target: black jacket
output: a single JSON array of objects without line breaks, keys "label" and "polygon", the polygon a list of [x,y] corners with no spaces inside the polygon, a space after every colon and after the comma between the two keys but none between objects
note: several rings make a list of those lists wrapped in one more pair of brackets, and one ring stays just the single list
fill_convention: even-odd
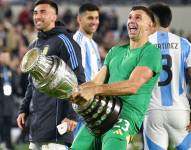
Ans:
[{"label": "black jacket", "polygon": [[[20,112],[19,113],[23,112],[29,115],[30,121],[29,126],[30,124],[30,133],[29,140],[33,142],[56,142],[60,143],[62,142],[66,143],[71,144],[73,140],[73,133],[67,133],[62,136],[61,137],[57,131],[56,126],[61,123],[62,120],[66,117],[70,119],[77,120],[77,115],[74,111],[71,104],[68,100],[59,100],[58,98],[50,97],[36,89],[33,84],[30,75],[29,78],[29,82],[25,96],[22,104],[20,108]],[[45,52],[47,56],[54,55],[59,57],[64,60],[67,65],[73,70],[77,77],[79,84],[85,82],[85,77],[81,59],[81,50],[79,46],[73,39],[71,35],[61,26],[57,26],[50,31],[46,32],[38,32],[38,39],[33,42],[29,47],[29,49],[36,47]]]}]

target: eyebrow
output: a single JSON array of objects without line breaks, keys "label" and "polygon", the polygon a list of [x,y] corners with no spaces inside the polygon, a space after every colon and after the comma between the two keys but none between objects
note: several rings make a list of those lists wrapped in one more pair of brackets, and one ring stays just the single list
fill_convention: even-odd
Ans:
[{"label": "eyebrow", "polygon": [[35,10],[32,12],[46,12],[46,10],[44,9],[40,9],[42,10]]}]

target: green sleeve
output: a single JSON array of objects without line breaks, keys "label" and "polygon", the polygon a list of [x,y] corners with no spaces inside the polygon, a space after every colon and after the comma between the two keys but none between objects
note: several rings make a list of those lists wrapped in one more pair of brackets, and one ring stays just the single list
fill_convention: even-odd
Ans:
[{"label": "green sleeve", "polygon": [[107,54],[106,57],[104,61],[104,65],[109,66],[110,61],[112,57],[112,53],[113,49],[112,51],[113,48],[111,48]]},{"label": "green sleeve", "polygon": [[153,72],[158,73],[161,71],[162,67],[162,60],[161,53],[159,49],[153,46],[149,46],[147,49],[145,49],[140,58],[140,60],[137,66],[146,66],[150,68]]}]

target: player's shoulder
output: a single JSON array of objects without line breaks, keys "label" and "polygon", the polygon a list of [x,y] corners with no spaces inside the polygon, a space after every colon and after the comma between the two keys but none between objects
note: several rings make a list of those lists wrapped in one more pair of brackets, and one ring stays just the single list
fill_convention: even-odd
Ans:
[{"label": "player's shoulder", "polygon": [[181,38],[181,37],[171,32],[159,31],[158,31],[150,35],[149,36],[149,41],[152,41],[154,39],[163,39],[168,38],[166,39],[173,38]]},{"label": "player's shoulder", "polygon": [[82,32],[78,30],[74,33],[73,38],[76,42],[81,44],[85,42],[86,41],[86,37],[83,32]]},{"label": "player's shoulder", "polygon": [[191,47],[191,44],[189,40],[183,37],[179,37],[181,38],[181,44],[184,44],[190,47]]},{"label": "player's shoulder", "polygon": [[154,45],[154,44],[149,41],[148,40],[146,47],[147,49],[153,51],[153,50],[155,51],[159,51],[161,50]]},{"label": "player's shoulder", "polygon": [[118,52],[123,50],[127,50],[129,46],[129,44],[124,44],[126,45],[117,45],[113,46],[110,50],[110,52],[114,53],[118,53]]},{"label": "player's shoulder", "polygon": [[115,50],[123,49],[127,49],[129,46],[129,44],[125,44],[123,45],[116,45],[111,48]]},{"label": "player's shoulder", "polygon": [[143,50],[144,54],[148,54],[152,56],[155,55],[156,56],[157,54],[160,58],[161,57],[161,53],[160,49],[155,46],[155,45],[148,41],[146,44],[145,48]]},{"label": "player's shoulder", "polygon": [[180,39],[181,43],[190,44],[191,44],[188,40],[189,39],[187,39],[184,37],[182,37],[171,32],[168,32],[169,36],[170,37],[171,37],[175,38]]}]

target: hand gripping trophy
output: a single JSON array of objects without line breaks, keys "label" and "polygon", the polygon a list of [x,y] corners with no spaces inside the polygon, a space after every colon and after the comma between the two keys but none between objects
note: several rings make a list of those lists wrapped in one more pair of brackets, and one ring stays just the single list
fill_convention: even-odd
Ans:
[{"label": "hand gripping trophy", "polygon": [[[63,60],[56,56],[47,56],[43,55],[39,49],[33,48],[26,53],[23,58],[21,64],[21,71],[30,73],[33,79],[34,86],[41,91],[48,95],[56,97],[62,99],[67,99],[73,102],[72,99],[69,99],[74,89],[77,89],[78,84],[77,79],[73,71],[67,66]],[[81,101],[80,103],[76,103],[78,106],[77,113],[83,117],[85,121],[87,126],[93,134],[98,135],[102,134],[109,130],[118,120],[122,105],[121,101],[117,98],[108,96],[107,97],[101,96],[95,96],[94,99],[87,101]]]}]

